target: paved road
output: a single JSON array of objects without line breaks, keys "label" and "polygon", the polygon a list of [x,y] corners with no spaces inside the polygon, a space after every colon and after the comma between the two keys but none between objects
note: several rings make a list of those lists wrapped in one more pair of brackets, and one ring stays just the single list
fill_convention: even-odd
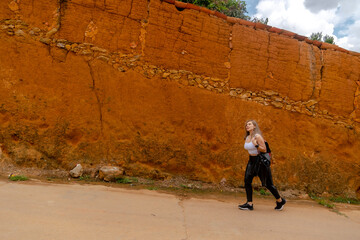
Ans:
[{"label": "paved road", "polygon": [[360,213],[359,208],[346,205],[341,210],[347,217],[335,213],[311,201],[288,201],[283,212],[274,211],[274,201],[266,199],[256,199],[255,211],[241,211],[237,209],[237,201],[243,202],[244,198],[224,201],[205,199],[180,199],[174,195],[159,193],[148,190],[132,190],[102,186],[68,184],[28,183],[8,182],[0,179],[0,240],[66,240],[100,240],[203,240],[278,239],[327,239],[344,239],[351,240],[360,239]]}]

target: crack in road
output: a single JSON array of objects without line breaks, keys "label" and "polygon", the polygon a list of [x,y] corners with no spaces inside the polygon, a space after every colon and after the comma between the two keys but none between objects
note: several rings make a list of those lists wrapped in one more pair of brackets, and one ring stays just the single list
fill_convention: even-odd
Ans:
[{"label": "crack in road", "polygon": [[183,240],[188,240],[188,236],[189,238],[188,234],[186,222],[185,209],[184,205],[183,203],[185,199],[183,198],[179,198],[178,206],[179,205],[181,207],[183,215],[183,225],[185,232],[185,238],[180,239]]}]

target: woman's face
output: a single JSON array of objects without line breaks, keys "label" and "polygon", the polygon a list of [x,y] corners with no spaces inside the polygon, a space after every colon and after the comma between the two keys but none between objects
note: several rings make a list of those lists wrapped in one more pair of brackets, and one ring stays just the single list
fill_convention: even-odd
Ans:
[{"label": "woman's face", "polygon": [[254,124],[250,121],[246,123],[246,131],[251,131],[255,129],[255,128]]}]

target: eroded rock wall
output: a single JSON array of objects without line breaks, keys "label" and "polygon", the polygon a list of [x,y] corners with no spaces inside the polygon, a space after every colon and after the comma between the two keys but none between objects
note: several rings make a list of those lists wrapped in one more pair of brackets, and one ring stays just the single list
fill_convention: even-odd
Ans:
[{"label": "eroded rock wall", "polygon": [[131,175],[164,178],[176,175],[215,183],[224,178],[232,185],[242,185],[248,155],[243,149],[244,122],[248,119],[257,119],[273,151],[273,173],[276,184],[282,187],[295,187],[311,191],[353,195],[360,190],[360,109],[360,59],[357,53],[315,42],[287,31],[231,18],[196,6],[176,2],[152,0],[113,1],[73,0],[32,1],[28,0],[8,0],[0,2],[0,139],[3,161],[10,161],[20,166],[70,169],[77,163],[93,168],[105,164],[120,165]]}]

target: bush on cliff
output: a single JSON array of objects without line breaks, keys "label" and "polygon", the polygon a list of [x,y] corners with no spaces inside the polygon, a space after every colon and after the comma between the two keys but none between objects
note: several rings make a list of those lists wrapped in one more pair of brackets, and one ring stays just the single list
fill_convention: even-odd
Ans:
[{"label": "bush on cliff", "polygon": [[231,17],[241,18],[247,20],[255,22],[260,22],[266,24],[267,24],[268,20],[268,18],[253,18],[253,19],[249,16],[247,14],[246,2],[245,1],[235,0],[180,0],[180,1],[208,8],[208,9],[215,10],[224,14]]},{"label": "bush on cliff", "polygon": [[325,35],[323,38],[322,33],[323,32],[319,32],[315,33],[312,33],[310,37],[311,41],[312,40],[322,41],[330,44],[335,44],[334,37],[329,35]]}]

